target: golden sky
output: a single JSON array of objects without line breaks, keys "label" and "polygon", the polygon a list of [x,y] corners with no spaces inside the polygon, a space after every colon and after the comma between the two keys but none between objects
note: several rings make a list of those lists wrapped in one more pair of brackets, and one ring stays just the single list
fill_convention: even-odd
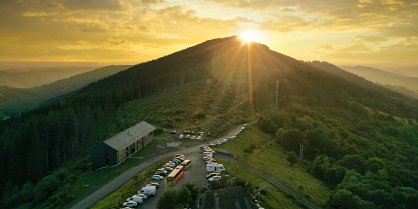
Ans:
[{"label": "golden sky", "polygon": [[157,58],[209,39],[231,36],[246,30],[257,31],[262,38],[262,42],[274,50],[301,60],[324,60],[337,64],[418,65],[418,0],[236,0],[196,0],[192,1],[182,0],[0,0],[0,61],[38,61],[71,62],[91,62],[119,64],[133,64]]}]

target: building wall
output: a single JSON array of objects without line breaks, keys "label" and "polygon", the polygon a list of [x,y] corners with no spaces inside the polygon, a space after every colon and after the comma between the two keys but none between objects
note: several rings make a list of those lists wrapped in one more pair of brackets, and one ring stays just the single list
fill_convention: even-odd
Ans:
[{"label": "building wall", "polygon": [[117,151],[107,145],[103,143],[101,143],[101,144],[93,148],[91,154],[92,158],[93,168],[95,169],[103,167],[115,165],[118,163],[117,156]]},{"label": "building wall", "polygon": [[[149,143],[154,139],[154,132],[152,132],[143,137],[138,139],[130,145],[119,150],[115,150],[104,143],[102,143],[92,149],[92,154],[93,168],[95,169],[107,166],[117,165],[121,163],[129,156],[133,154]],[[105,156],[107,151],[107,157]]]}]

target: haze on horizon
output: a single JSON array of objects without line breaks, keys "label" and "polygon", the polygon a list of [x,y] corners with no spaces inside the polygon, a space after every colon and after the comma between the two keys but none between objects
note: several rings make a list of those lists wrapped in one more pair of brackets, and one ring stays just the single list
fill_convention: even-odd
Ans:
[{"label": "haze on horizon", "polygon": [[418,2],[411,0],[347,0],[336,3],[332,0],[293,1],[285,0],[232,0],[228,1],[216,0],[182,1],[178,0],[13,0],[0,2],[0,62],[21,62],[25,61],[46,62],[87,62],[113,64],[131,64],[143,62],[163,56],[210,39],[235,35],[247,30],[253,30],[260,34],[260,39],[273,50],[302,60],[323,60],[341,65],[404,66],[417,66],[418,58]]}]

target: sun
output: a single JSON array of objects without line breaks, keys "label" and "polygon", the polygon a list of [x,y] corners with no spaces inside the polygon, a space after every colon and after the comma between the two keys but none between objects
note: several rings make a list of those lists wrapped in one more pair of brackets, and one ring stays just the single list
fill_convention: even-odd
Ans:
[{"label": "sun", "polygon": [[239,36],[243,42],[247,43],[250,42],[263,42],[262,35],[261,31],[255,30],[245,30],[240,33]]}]

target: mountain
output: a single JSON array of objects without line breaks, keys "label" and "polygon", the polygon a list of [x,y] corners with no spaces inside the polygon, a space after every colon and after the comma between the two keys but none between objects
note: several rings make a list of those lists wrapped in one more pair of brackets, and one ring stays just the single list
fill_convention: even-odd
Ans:
[{"label": "mountain", "polygon": [[18,112],[32,106],[33,105],[33,101],[38,101],[40,97],[40,95],[39,95],[33,91],[27,89],[23,89],[5,86],[1,86],[0,89],[0,119],[4,117],[8,117],[12,115],[14,115]]},{"label": "mountain", "polygon": [[398,74],[402,75],[406,77],[418,77],[418,67],[416,66],[411,66],[407,67],[397,67],[388,69],[388,71]]},{"label": "mountain", "polygon": [[42,63],[8,64],[0,63],[0,86],[8,86],[16,88],[30,88],[41,85],[46,84],[62,79],[82,73],[90,71],[93,69],[97,68],[97,64],[70,63],[64,63],[46,64],[46,66],[39,65]]},{"label": "mountain", "polygon": [[[109,66],[100,68],[73,76],[47,84],[30,88],[17,88],[6,86],[0,87],[0,112],[3,117],[7,117],[12,116],[33,108],[45,101],[54,97],[58,96],[80,89],[88,84],[114,74],[122,70],[129,68],[131,66],[125,65],[119,65],[115,66]],[[45,76],[46,71],[43,71],[42,75]]]},{"label": "mountain", "polygon": [[410,77],[404,76],[397,74],[374,68],[361,66],[342,66],[342,70],[343,69],[354,74],[361,76],[371,81],[379,83],[384,85],[388,85],[404,87],[413,91],[418,91],[418,77]]},{"label": "mountain", "polygon": [[[307,164],[300,166],[334,190],[327,207],[344,208],[344,204],[350,203],[349,208],[381,208],[398,206],[402,208],[414,207],[418,196],[418,180],[416,173],[418,150],[418,127],[414,122],[418,115],[418,101],[387,89],[354,75],[332,66],[323,69],[318,65],[303,62],[271,50],[267,46],[256,43],[243,43],[236,37],[210,40],[149,62],[142,63],[93,83],[81,89],[59,97],[46,105],[0,123],[0,167],[0,187],[4,188],[2,206],[9,209],[23,203],[41,208],[49,206],[60,207],[73,199],[61,185],[71,185],[76,174],[92,167],[89,163],[80,165],[74,170],[61,169],[58,174],[53,173],[65,163],[88,155],[89,149],[101,141],[138,122],[144,120],[158,127],[158,131],[183,127],[206,130],[216,135],[236,124],[258,118],[260,127],[288,152],[298,152],[300,145],[304,145]],[[279,80],[278,93],[279,112],[274,111],[277,79]],[[34,198],[26,196],[29,187],[38,192]],[[13,190],[13,185],[22,188]]]}]

